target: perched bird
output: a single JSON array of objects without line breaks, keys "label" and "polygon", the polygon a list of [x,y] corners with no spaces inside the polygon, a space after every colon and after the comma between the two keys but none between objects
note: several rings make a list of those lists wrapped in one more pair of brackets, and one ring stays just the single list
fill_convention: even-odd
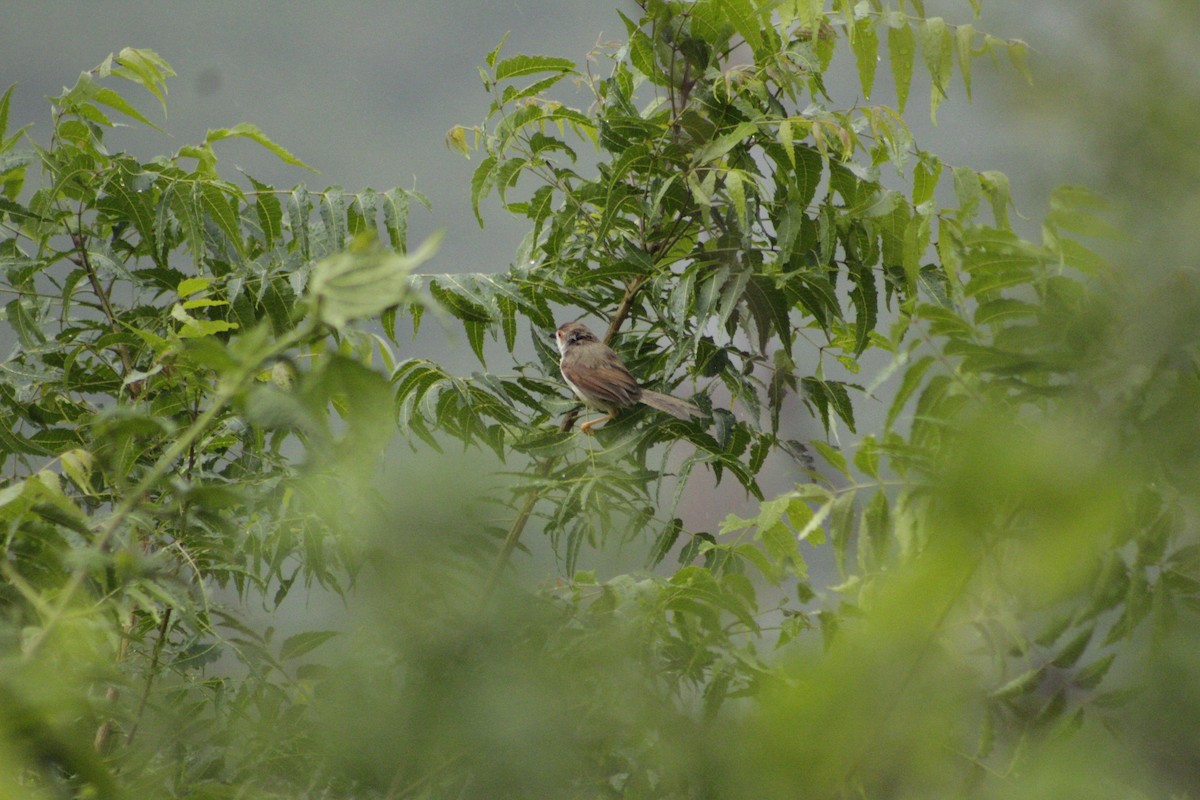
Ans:
[{"label": "perched bird", "polygon": [[614,418],[620,409],[634,406],[639,402],[683,420],[702,415],[700,409],[688,401],[642,388],[613,350],[603,343],[584,325],[578,322],[568,322],[559,327],[556,333],[557,345],[561,354],[560,369],[564,379],[577,396],[587,405],[604,412],[605,416],[581,424],[581,431],[590,435],[594,426]]}]

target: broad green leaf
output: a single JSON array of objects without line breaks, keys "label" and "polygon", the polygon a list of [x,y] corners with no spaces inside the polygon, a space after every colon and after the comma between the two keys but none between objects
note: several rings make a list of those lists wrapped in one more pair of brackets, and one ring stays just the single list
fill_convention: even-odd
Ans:
[{"label": "broad green leaf", "polygon": [[897,110],[903,114],[909,94],[916,48],[914,34],[907,21],[902,21],[899,25],[888,29],[888,53],[897,95]]},{"label": "broad green leaf", "polygon": [[868,435],[859,446],[854,457],[854,464],[856,468],[870,478],[879,480],[879,458],[880,448],[874,435]]},{"label": "broad green leaf", "polygon": [[943,96],[947,96],[952,69],[953,45],[950,31],[942,17],[932,17],[925,20],[920,26],[921,46],[926,66],[932,81],[938,92]]},{"label": "broad green leaf", "polygon": [[784,149],[790,163],[794,169],[796,165],[796,161],[794,144],[795,136],[791,119],[786,118],[780,121],[777,132],[777,139]]},{"label": "broad green leaf", "polygon": [[1014,66],[1030,85],[1033,85],[1033,79],[1027,64],[1027,53],[1028,47],[1023,41],[1015,40],[1007,43],[1007,48],[1010,59]]},{"label": "broad green leaf", "polygon": [[62,97],[62,102],[77,113],[81,113],[95,121],[111,126],[111,122],[102,117],[87,114],[87,102],[92,101],[109,107],[147,126],[160,130],[155,124],[151,122],[118,93],[95,82],[89,72],[81,73],[79,80],[73,88]]},{"label": "broad green leaf", "polygon": [[408,299],[411,293],[410,270],[432,257],[443,235],[437,232],[410,255],[402,255],[380,249],[363,250],[352,248],[324,259],[314,266],[309,284],[309,292],[316,305],[316,312],[320,321],[335,328],[342,328],[351,320],[370,318]]},{"label": "broad green leaf", "polygon": [[223,333],[240,328],[237,323],[221,320],[215,320],[199,319],[187,313],[183,304],[177,304],[172,306],[170,313],[172,318],[183,324],[175,333],[180,339],[188,339],[212,336],[216,334]]},{"label": "broad green leaf", "polygon": [[692,164],[699,166],[720,159],[736,146],[744,141],[757,132],[758,126],[752,122],[742,122],[731,131],[709,142],[695,152],[692,157]]},{"label": "broad green leaf", "polygon": [[866,16],[854,23],[854,37],[851,44],[854,52],[864,99],[870,99],[873,88],[878,60],[878,37],[875,18]]},{"label": "broad green leaf", "polygon": [[91,484],[91,477],[95,463],[94,455],[88,450],[81,448],[76,448],[59,454],[59,460],[65,474],[85,495],[94,496],[95,494]]},{"label": "broad green leaf", "polygon": [[10,85],[8,89],[0,96],[0,154],[8,149],[5,139],[7,135],[11,97],[16,87],[15,85]]},{"label": "broad green leaf", "polygon": [[[756,55],[762,51],[764,45],[759,14],[752,0],[722,0],[719,5],[725,16],[734,29],[749,45]],[[702,3],[709,0],[701,0]],[[716,2],[711,5],[717,6]]]},{"label": "broad green leaf", "polygon": [[182,281],[177,285],[176,292],[182,299],[205,290],[211,285],[213,279],[211,277],[202,276],[188,278]]},{"label": "broad green leaf", "polygon": [[[1117,228],[1092,213],[1105,210],[1109,205],[1103,198],[1084,187],[1066,185],[1058,187],[1050,194],[1050,212],[1047,217],[1047,222],[1052,225],[1081,235],[1107,239],[1119,239],[1120,233]],[[1003,185],[1003,190],[1007,192],[1007,181]]]},{"label": "broad green leaf", "polygon": [[725,175],[725,183],[730,202],[733,206],[738,221],[739,229],[749,235],[748,211],[746,203],[746,195],[743,180],[744,173],[740,170],[726,170]]},{"label": "broad green leaf", "polygon": [[463,326],[467,336],[469,344],[473,352],[482,365],[486,367],[486,363],[484,355],[484,337],[487,330],[486,324],[480,321],[474,320],[463,320]]}]

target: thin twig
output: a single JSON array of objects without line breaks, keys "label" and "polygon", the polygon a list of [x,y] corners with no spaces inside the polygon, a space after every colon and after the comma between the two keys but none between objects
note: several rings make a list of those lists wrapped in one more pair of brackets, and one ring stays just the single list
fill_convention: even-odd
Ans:
[{"label": "thin twig", "polygon": [[[83,208],[82,203],[77,212],[77,232],[70,236],[79,256],[70,259],[82,268],[94,293],[99,300],[111,330],[115,333],[120,333],[121,328],[109,298],[109,294],[100,283],[99,276],[91,262],[86,245],[87,241],[84,235],[82,218]],[[116,349],[126,375],[133,371],[133,362],[127,346],[123,343],[118,343]]]},{"label": "thin twig", "polygon": [[132,723],[124,741],[127,746],[132,743],[142,719],[158,666],[161,654],[166,641],[172,609],[167,607],[163,615],[158,631],[158,637],[153,651],[145,685]]},{"label": "thin twig", "polygon": [[[107,752],[109,743],[114,725],[114,721],[110,715],[98,728],[93,741],[94,749],[102,755]],[[121,642],[118,649],[117,662],[125,661],[132,632],[137,622],[137,613],[136,608],[130,614],[128,622],[123,626]],[[106,704],[110,707],[114,706],[119,696],[119,691],[116,686],[109,686],[105,693]]]}]

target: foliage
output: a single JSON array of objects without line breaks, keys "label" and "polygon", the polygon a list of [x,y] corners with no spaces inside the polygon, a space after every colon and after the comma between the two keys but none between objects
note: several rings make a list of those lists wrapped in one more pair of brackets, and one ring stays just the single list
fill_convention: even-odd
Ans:
[{"label": "foliage", "polygon": [[[1025,46],[925,15],[923,4],[646,0],[622,40],[581,73],[571,59],[490,52],[480,75],[493,100],[481,125],[452,129],[447,143],[478,160],[470,185],[478,219],[489,196],[531,224],[513,268],[501,274],[414,274],[437,240],[408,253],[407,216],[415,191],[278,190],[245,175],[246,187],[217,171],[219,141],[245,136],[299,169],[306,165],[249,124],[211,131],[202,143],[145,163],[107,148],[112,113],[151,123],[104,80],[125,77],[163,101],[170,67],[151,51],[122,50],[55,99],[52,143],[22,151],[0,101],[1,254],[15,347],[0,369],[5,521],[0,756],[12,796],[774,796],[1041,795],[1045,785],[1101,797],[1162,785],[1186,792],[1198,765],[1156,766],[1151,746],[1124,772],[1104,728],[1140,730],[1152,708],[1183,738],[1200,695],[1182,690],[1170,712],[1163,683],[1141,681],[1147,705],[1123,704],[1138,672],[1152,668],[1200,686],[1183,636],[1198,607],[1200,551],[1194,532],[1198,296],[1183,278],[1168,302],[1134,302],[1095,242],[1111,233],[1098,198],[1070,186],[1056,192],[1036,243],[1014,231],[1005,176],[947,163],[918,147],[902,118],[916,66],[928,73],[934,115],[958,74],[969,94],[974,58],[1005,51],[1022,70]],[[605,336],[645,384],[693,397],[707,418],[685,423],[643,410],[623,414],[585,441],[562,387],[549,334],[578,310],[608,320]],[[428,305],[460,323],[484,373],[392,353],[400,312],[419,324]],[[480,493],[438,454],[451,438],[488,449],[512,474],[502,528],[460,498]],[[251,608],[277,609],[299,582],[344,596],[350,624],[278,636]],[[759,503],[755,515],[687,529],[689,483],[702,473],[736,482]],[[850,50],[866,98],[885,50],[899,105],[838,107],[823,81],[839,45]],[[505,569],[533,523],[554,549],[566,578],[527,591]],[[393,487],[375,476],[394,422],[433,469],[414,470]],[[597,550],[647,541],[646,570],[579,569]],[[762,487],[780,463],[808,478],[771,498]],[[799,407],[819,420],[826,437],[808,443],[790,433]],[[890,407],[876,424],[870,402],[887,389]],[[586,91],[586,109],[568,105],[571,80]],[[24,173],[36,163],[43,179],[26,190]]]}]

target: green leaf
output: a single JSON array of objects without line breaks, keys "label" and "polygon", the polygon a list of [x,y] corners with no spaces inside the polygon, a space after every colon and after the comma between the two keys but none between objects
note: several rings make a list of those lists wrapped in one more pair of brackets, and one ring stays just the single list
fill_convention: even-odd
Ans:
[{"label": "green leaf", "polygon": [[182,299],[205,290],[211,285],[213,279],[209,277],[201,276],[199,277],[191,277],[179,282],[176,288],[176,292]]},{"label": "green leaf", "polygon": [[166,78],[175,76],[175,72],[165,60],[153,50],[126,47],[114,56],[110,55],[95,70],[98,76],[104,77],[110,74],[138,83],[158,99],[165,115],[166,111]]},{"label": "green leaf", "polygon": [[244,253],[244,245],[240,231],[240,220],[233,204],[234,200],[217,186],[208,181],[201,181],[196,184],[198,196],[197,203],[224,234],[239,254]]},{"label": "green leaf", "polygon": [[914,168],[913,191],[912,201],[914,206],[921,206],[934,199],[936,187],[942,170],[942,162],[934,156],[921,157]]},{"label": "green leaf", "polygon": [[1010,699],[1031,692],[1040,684],[1043,673],[1042,666],[1028,670],[1007,682],[992,692],[993,697],[999,699]]},{"label": "green leaf", "polygon": [[888,51],[897,97],[897,111],[903,113],[909,95],[915,54],[915,35],[906,21],[902,21],[897,27],[889,27],[888,36]]},{"label": "green leaf", "polygon": [[907,402],[921,385],[925,374],[934,364],[936,359],[932,356],[926,355],[914,362],[906,369],[900,387],[897,391],[888,412],[885,427],[891,429],[895,420]]},{"label": "green leaf", "polygon": [[509,35],[509,32],[505,32],[500,41],[494,49],[488,52],[485,58],[485,61],[488,67],[493,67],[500,51],[503,47]]},{"label": "green leaf", "polygon": [[272,140],[256,126],[248,123],[241,123],[231,128],[221,129],[210,129],[205,137],[204,144],[208,145],[227,138],[236,137],[246,138],[257,143],[275,155],[282,161],[287,164],[300,167],[315,173],[318,172],[302,161],[286,149]]},{"label": "green leaf", "polygon": [[870,16],[865,16],[854,23],[854,35],[851,44],[855,56],[864,99],[870,99],[875,78],[878,61],[878,37],[875,20]]},{"label": "green leaf", "polygon": [[335,631],[306,631],[289,637],[285,640],[280,649],[279,656],[280,661],[285,661],[297,658],[310,652],[340,634]]},{"label": "green leaf", "polygon": [[1007,43],[1007,48],[1010,59],[1014,66],[1031,86],[1033,83],[1032,76],[1028,68],[1027,59],[1027,53],[1028,47],[1023,41],[1015,40]]},{"label": "green leaf", "polygon": [[[759,16],[751,0],[721,0],[719,6],[727,19],[734,29],[749,45],[756,55],[762,51],[764,44]],[[718,3],[710,2],[711,6],[718,7]]]},{"label": "green leaf", "polygon": [[692,164],[698,166],[720,159],[736,146],[757,132],[758,126],[752,122],[742,122],[731,131],[709,142],[695,151],[692,157]]},{"label": "green leaf", "polygon": [[1071,668],[1083,654],[1091,640],[1094,633],[1094,625],[1090,625],[1081,630],[1062,647],[1053,659],[1052,664],[1061,669]]},{"label": "green leaf", "polygon": [[968,23],[958,25],[954,33],[955,41],[955,49],[968,100],[971,100],[971,67],[973,59],[975,31],[973,25]]},{"label": "green leaf", "polygon": [[484,339],[487,329],[487,325],[481,321],[471,320],[463,320],[463,326],[465,331],[472,351],[483,366],[486,367],[486,363],[484,355]]},{"label": "green leaf", "polygon": [[931,17],[922,22],[920,28],[921,45],[925,63],[933,83],[939,93],[943,96],[947,96],[952,68],[953,46],[950,32],[943,17]]},{"label": "green leaf", "polygon": [[851,278],[854,284],[850,296],[856,310],[855,325],[855,355],[860,355],[866,350],[870,342],[870,337],[876,326],[878,314],[878,294],[875,282],[875,273],[871,266],[865,263],[851,265]]},{"label": "green leaf", "polygon": [[0,152],[7,150],[5,139],[8,127],[11,97],[16,87],[15,84],[9,87],[0,98]]},{"label": "green leaf", "polygon": [[[62,98],[65,107],[89,117],[85,111],[87,101],[93,101],[109,107],[156,130],[161,130],[146,118],[117,92],[95,82],[90,73],[81,73],[78,83]],[[89,116],[94,120],[111,127],[112,123],[105,119]]]},{"label": "green leaf", "polygon": [[408,221],[410,208],[410,198],[414,198],[427,207],[428,203],[423,195],[397,188],[393,188],[377,198],[382,205],[384,213],[384,226],[388,233],[390,243],[393,249],[402,254],[407,252]]},{"label": "green leaf", "polygon": [[495,67],[495,80],[499,81],[519,77],[547,72],[575,72],[575,63],[571,59],[540,56],[518,55],[499,62]]},{"label": "green leaf", "polygon": [[440,232],[430,237],[411,255],[400,255],[380,248],[363,251],[352,249],[323,259],[314,266],[309,283],[309,294],[315,299],[318,318],[324,323],[339,329],[352,320],[374,317],[387,308],[408,300],[411,292],[409,276],[412,269],[429,259],[436,251],[442,236]]},{"label": "green leaf", "polygon": [[826,461],[840,473],[846,476],[850,476],[848,463],[844,454],[839,450],[822,440],[814,439],[811,443],[815,449],[819,452]]},{"label": "green leaf", "polygon": [[255,211],[267,248],[273,247],[276,241],[282,239],[282,206],[274,188],[247,175],[254,188]]},{"label": "green leaf", "polygon": [[479,209],[479,204],[490,192],[494,185],[496,168],[499,161],[493,156],[489,156],[480,162],[473,174],[471,182],[471,198],[472,208],[480,227],[484,228],[484,222]]}]

